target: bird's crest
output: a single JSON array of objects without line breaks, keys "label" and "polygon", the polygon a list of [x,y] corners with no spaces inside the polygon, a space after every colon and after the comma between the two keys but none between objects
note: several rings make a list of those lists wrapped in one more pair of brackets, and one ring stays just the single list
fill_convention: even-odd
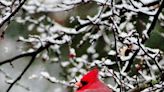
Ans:
[{"label": "bird's crest", "polygon": [[99,72],[98,68],[94,68],[94,69],[90,71],[86,74],[85,74],[81,80],[82,81],[92,82],[97,80],[98,78],[98,72]]}]

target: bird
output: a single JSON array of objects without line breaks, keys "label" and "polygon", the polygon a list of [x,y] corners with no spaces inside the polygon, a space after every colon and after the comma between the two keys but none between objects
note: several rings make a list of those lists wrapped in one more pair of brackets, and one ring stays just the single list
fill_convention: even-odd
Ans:
[{"label": "bird", "polygon": [[99,81],[98,74],[99,72],[98,68],[95,68],[93,69],[83,76],[80,81],[75,83],[76,86],[78,87],[75,92],[112,92],[112,88],[111,90],[105,83],[100,80]]}]

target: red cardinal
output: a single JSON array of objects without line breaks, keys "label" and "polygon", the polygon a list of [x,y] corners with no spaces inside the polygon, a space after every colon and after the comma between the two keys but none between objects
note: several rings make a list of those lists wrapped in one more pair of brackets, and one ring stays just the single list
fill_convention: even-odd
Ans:
[{"label": "red cardinal", "polygon": [[76,83],[75,85],[79,87],[76,91],[77,92],[112,92],[112,90],[106,85],[101,81],[98,79],[98,69],[96,68],[92,70],[82,77],[81,81]]}]

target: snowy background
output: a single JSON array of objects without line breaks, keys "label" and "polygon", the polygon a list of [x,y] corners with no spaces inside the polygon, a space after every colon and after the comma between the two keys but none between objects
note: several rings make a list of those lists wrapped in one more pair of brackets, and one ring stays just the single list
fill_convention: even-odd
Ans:
[{"label": "snowy background", "polygon": [[[135,92],[130,89],[135,89],[139,85],[150,83],[154,86],[148,86],[142,89],[142,92],[164,90],[163,86],[164,84],[162,79],[164,62],[163,58],[164,44],[164,16],[160,8],[164,1],[162,0],[1,0],[0,3],[0,52],[0,92],[5,92],[10,87],[14,80],[21,76],[21,79],[19,80],[11,87],[10,92],[74,92],[75,88],[73,84],[76,80],[80,80],[83,74],[95,66],[99,67],[100,71],[100,78],[110,87],[117,92]],[[3,64],[4,61],[14,57],[26,53],[32,53],[27,56],[23,56],[20,58]],[[30,61],[33,56],[36,59],[31,62],[33,62],[24,74],[20,75]],[[16,9],[20,10],[14,14]],[[37,51],[41,49],[38,53]],[[21,8],[17,7],[21,6]]]}]

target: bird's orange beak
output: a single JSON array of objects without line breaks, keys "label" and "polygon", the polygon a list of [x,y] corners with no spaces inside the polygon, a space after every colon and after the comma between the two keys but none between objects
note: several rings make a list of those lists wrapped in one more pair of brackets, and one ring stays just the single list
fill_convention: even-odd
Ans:
[{"label": "bird's orange beak", "polygon": [[82,87],[82,83],[80,82],[76,82],[75,85],[76,86],[79,88]]}]

